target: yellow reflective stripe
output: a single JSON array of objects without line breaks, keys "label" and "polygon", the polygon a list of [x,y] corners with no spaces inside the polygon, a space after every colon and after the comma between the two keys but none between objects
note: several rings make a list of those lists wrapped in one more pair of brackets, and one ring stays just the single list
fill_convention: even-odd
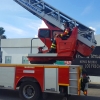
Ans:
[{"label": "yellow reflective stripe", "polygon": [[52,43],[52,46],[56,46],[56,45]]},{"label": "yellow reflective stripe", "polygon": [[56,47],[52,46],[50,47],[54,48]]},{"label": "yellow reflective stripe", "polygon": [[57,47],[52,45],[51,45],[53,47]]},{"label": "yellow reflective stripe", "polygon": [[62,84],[58,83],[58,85],[65,86],[69,86],[69,84]]},{"label": "yellow reflective stripe", "polygon": [[51,46],[51,48],[55,48],[57,47]]},{"label": "yellow reflective stripe", "polygon": [[63,35],[64,34],[60,34],[62,38]]}]

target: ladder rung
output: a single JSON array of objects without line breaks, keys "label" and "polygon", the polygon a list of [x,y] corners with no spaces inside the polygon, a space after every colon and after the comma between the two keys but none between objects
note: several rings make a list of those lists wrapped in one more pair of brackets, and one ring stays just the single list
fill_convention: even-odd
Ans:
[{"label": "ladder rung", "polygon": [[[32,13],[36,15],[36,16],[40,18],[44,18],[50,22],[50,23],[54,24],[54,25],[60,27],[58,28],[62,29],[61,26],[62,28],[62,23],[65,21],[71,21],[71,22],[73,25],[75,21],[80,27],[82,26],[86,28],[90,31],[94,31],[93,30],[79,22],[72,18],[60,11],[48,4],[42,0],[33,0],[35,1],[29,0],[13,0],[15,1],[22,6]],[[48,20],[50,19],[45,17],[49,16],[53,18],[51,18],[52,20],[50,21]],[[53,22],[53,19],[57,21],[58,22],[60,23],[58,24],[59,23],[55,23]]]}]

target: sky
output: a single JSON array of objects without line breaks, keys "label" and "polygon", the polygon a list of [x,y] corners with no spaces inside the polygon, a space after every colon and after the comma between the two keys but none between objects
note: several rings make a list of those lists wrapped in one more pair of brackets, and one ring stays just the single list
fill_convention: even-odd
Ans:
[{"label": "sky", "polygon": [[[47,27],[42,20],[35,16],[15,2],[16,1],[10,0],[1,0],[0,3],[0,27],[3,27],[5,30],[5,34],[7,37],[8,38],[30,38],[37,37],[38,31],[39,28],[43,28]],[[95,30],[95,35],[100,34],[100,10],[99,12],[100,6],[100,0],[43,0],[46,2],[62,12],[78,21],[83,24]]]}]

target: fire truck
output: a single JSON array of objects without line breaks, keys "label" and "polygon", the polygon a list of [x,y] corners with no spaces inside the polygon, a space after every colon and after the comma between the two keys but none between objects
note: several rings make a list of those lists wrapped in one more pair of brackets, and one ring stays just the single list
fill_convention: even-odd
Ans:
[{"label": "fire truck", "polygon": [[[18,87],[19,91],[19,94],[22,100],[38,100],[41,96],[43,92],[47,93],[51,93],[62,94],[68,99],[69,94],[70,95],[81,95],[81,90],[83,91],[84,95],[87,95],[88,85],[88,76],[82,74],[82,66],[80,65],[59,65],[53,64],[58,60],[62,61],[65,60],[70,61],[74,60],[77,52],[81,55],[85,57],[87,57],[91,55],[95,48],[97,43],[96,42],[94,35],[94,31],[91,29],[72,18],[60,11],[50,5],[42,0],[14,0],[14,1],[37,17],[43,20],[48,27],[49,28],[42,28],[38,30],[38,37],[44,44],[44,46],[38,48],[39,52],[35,55],[32,51],[32,41],[38,38],[32,38],[31,43],[30,52],[27,57],[30,62],[30,64],[0,64],[0,79],[3,81],[0,81],[0,88],[17,89]],[[59,34],[63,32],[64,29],[63,24],[65,22],[69,22],[71,31],[71,33],[66,40],[62,40],[60,37],[56,38],[57,45],[56,52],[54,53],[47,53],[50,48],[53,39],[55,34],[55,32]],[[45,47],[47,47],[47,50],[44,50]],[[84,83],[82,80],[85,80],[85,85]],[[82,90],[82,87],[84,87],[84,90]]]}]

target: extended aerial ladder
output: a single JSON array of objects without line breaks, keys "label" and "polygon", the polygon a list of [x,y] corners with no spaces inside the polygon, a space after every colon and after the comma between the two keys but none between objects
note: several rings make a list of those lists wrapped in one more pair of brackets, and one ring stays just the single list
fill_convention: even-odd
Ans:
[{"label": "extended aerial ladder", "polygon": [[[69,39],[65,41],[65,40],[63,41],[59,39],[55,40],[57,41],[57,49],[57,53],[52,54],[44,53],[32,54],[32,51],[28,56],[28,57],[31,63],[45,63],[47,61],[48,64],[48,61],[52,61],[50,62],[53,63],[57,60],[70,60],[70,61],[74,59],[77,52],[78,52],[83,56],[87,57],[88,56],[92,53],[95,48],[97,43],[96,42],[94,35],[94,30],[93,30],[88,27],[84,25],[72,18],[60,11],[43,1],[41,0],[13,0],[23,7],[33,14],[39,18],[43,20],[50,30],[51,33],[51,30],[64,30],[63,23],[67,21],[69,22],[72,33]],[[50,49],[51,41],[49,41],[48,40],[48,37],[45,37],[45,39],[41,38],[39,33],[38,36],[45,45]],[[60,47],[64,49],[62,50],[60,49],[58,50]],[[31,48],[32,50],[32,46],[31,44]],[[39,32],[41,31],[40,29]],[[49,44],[47,43],[48,42],[49,42]],[[51,40],[51,36],[50,39]],[[41,58],[42,56],[42,60]]]}]

